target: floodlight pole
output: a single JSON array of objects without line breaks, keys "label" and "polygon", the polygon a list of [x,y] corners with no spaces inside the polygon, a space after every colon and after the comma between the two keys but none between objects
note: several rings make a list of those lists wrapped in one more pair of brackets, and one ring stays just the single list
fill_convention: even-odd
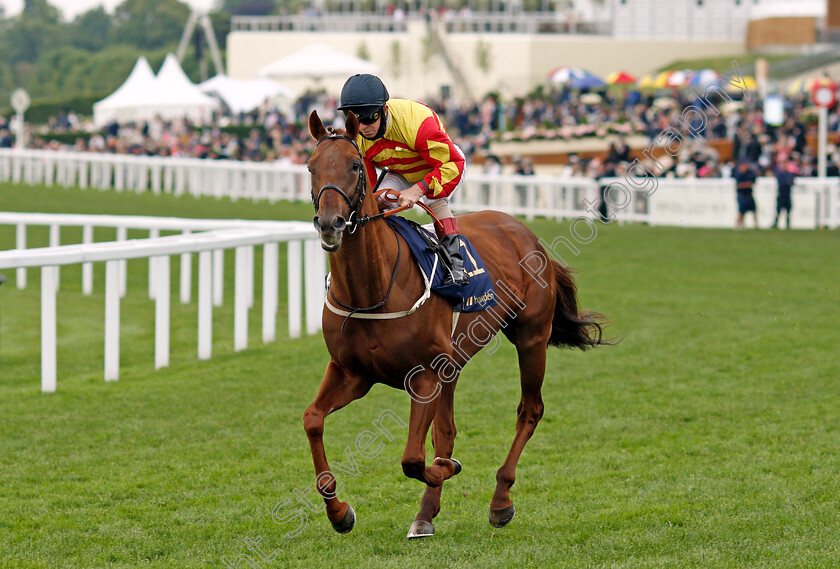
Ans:
[{"label": "floodlight pole", "polygon": [[222,63],[220,51],[216,39],[211,20],[207,14],[197,11],[192,11],[190,15],[181,37],[176,55],[178,62],[182,64],[189,43],[195,31],[196,26],[200,24],[212,57],[216,73],[220,75],[224,75],[224,67]]},{"label": "floodlight pole", "polygon": [[196,11],[192,11],[189,17],[180,39],[176,55],[178,62],[182,63],[185,55],[187,47],[193,35],[198,18],[198,14]]},{"label": "floodlight pole", "polygon": [[223,65],[219,48],[216,39],[215,33],[209,16],[206,13],[201,16],[201,22],[205,33],[205,37],[211,53],[213,60],[216,73],[220,75],[225,74],[225,70]]}]

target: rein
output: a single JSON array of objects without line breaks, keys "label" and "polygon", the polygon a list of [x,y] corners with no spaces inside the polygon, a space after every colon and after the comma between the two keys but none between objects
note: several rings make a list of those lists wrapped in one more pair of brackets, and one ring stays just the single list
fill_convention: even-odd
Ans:
[{"label": "rein", "polygon": [[[382,300],[376,304],[366,307],[354,307],[346,305],[337,299],[332,291],[331,286],[329,289],[330,298],[342,308],[346,310],[345,319],[341,327],[341,333],[343,333],[344,327],[350,318],[363,318],[366,316],[371,317],[368,313],[378,309],[385,305],[392,291],[396,278],[401,257],[401,243],[399,237],[394,229],[390,225],[388,226],[393,233],[397,242],[398,248],[398,253],[388,288]],[[332,310],[332,306],[327,299],[326,304]]]}]

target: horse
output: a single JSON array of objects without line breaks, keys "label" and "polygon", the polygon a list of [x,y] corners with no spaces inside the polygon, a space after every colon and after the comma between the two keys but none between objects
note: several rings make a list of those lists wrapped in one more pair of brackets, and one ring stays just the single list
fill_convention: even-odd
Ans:
[{"label": "horse", "polygon": [[[585,350],[610,342],[603,337],[604,318],[596,312],[579,312],[576,287],[569,270],[547,256],[537,237],[521,222],[505,213],[486,211],[457,216],[460,231],[470,239],[500,293],[498,305],[453,317],[453,308],[445,298],[432,294],[423,302],[425,283],[402,238],[381,218],[356,140],[359,129],[358,118],[350,112],[342,129],[326,129],[314,110],[307,121],[310,133],[317,143],[306,165],[311,175],[315,227],[329,258],[331,281],[322,317],[322,331],[331,358],[316,396],[302,418],[311,449],[318,491],[325,503],[327,517],[339,534],[351,531],[357,519],[354,509],[337,497],[337,480],[330,470],[323,443],[325,418],[366,394],[376,382],[409,392],[411,400],[407,440],[401,463],[404,474],[425,484],[418,514],[409,529],[408,538],[433,536],[433,519],[439,514],[442,483],[462,471],[460,462],[452,458],[456,429],[453,406],[454,392],[462,367],[500,331],[517,349],[522,395],[517,410],[516,433],[508,455],[496,475],[496,488],[490,503],[489,522],[495,527],[503,527],[513,519],[516,511],[510,496],[519,458],[545,411],[541,395],[548,346],[574,347]],[[425,440],[431,426],[435,459],[426,465]]]}]

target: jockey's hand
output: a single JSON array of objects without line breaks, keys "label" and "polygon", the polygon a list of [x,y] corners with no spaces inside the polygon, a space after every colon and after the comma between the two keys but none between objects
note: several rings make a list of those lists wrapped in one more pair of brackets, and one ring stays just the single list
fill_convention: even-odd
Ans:
[{"label": "jockey's hand", "polygon": [[400,193],[399,202],[400,207],[404,206],[413,207],[425,194],[423,189],[419,184],[415,184]]},{"label": "jockey's hand", "polygon": [[380,212],[388,210],[390,206],[389,201],[384,194],[376,198],[377,205]]},{"label": "jockey's hand", "polygon": [[379,211],[382,212],[394,209],[398,207],[399,197],[399,192],[393,189],[389,189],[381,194],[376,198]]}]

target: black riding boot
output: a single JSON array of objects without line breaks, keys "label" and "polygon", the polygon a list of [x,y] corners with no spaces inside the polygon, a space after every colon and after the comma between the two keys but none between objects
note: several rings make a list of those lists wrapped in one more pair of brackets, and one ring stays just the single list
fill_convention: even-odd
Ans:
[{"label": "black riding boot", "polygon": [[448,254],[449,262],[448,269],[449,273],[444,281],[445,285],[456,283],[462,285],[466,285],[469,281],[464,265],[464,262],[460,252],[460,236],[457,234],[443,236],[439,241]]}]

